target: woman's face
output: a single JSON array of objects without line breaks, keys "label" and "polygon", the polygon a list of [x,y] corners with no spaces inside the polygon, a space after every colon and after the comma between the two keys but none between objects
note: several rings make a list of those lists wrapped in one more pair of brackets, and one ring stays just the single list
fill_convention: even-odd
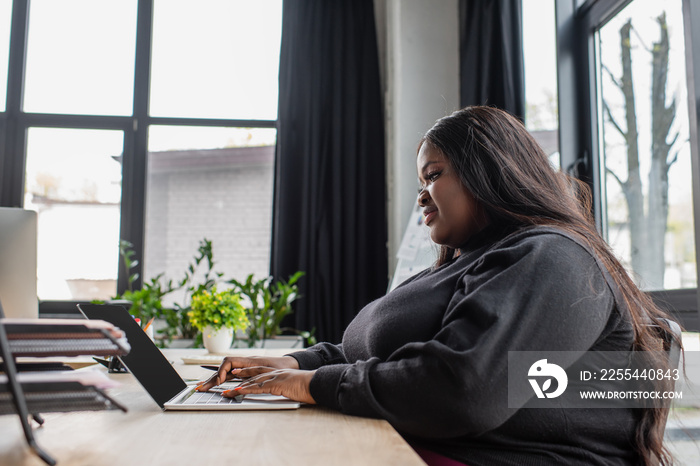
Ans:
[{"label": "woman's face", "polygon": [[458,174],[446,157],[429,143],[425,141],[420,148],[417,159],[418,176],[421,189],[418,196],[418,203],[423,209],[423,213],[426,225],[430,228],[431,239],[438,244],[454,248],[458,248],[466,243],[470,237],[485,227],[489,222],[488,218],[481,206],[461,182]]}]

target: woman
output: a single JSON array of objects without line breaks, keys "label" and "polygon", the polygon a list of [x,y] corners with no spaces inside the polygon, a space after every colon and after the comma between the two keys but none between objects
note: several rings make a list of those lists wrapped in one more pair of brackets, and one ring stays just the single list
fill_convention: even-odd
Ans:
[{"label": "woman", "polygon": [[519,121],[503,111],[487,107],[467,107],[438,121],[420,141],[417,162],[420,185],[418,199],[433,241],[442,247],[436,266],[413,277],[382,298],[367,305],[347,327],[341,345],[323,344],[280,358],[226,358],[215,375],[199,388],[204,391],[236,375],[248,379],[226,396],[253,393],[274,393],[304,402],[324,405],[349,414],[386,419],[432,462],[447,464],[454,459],[472,466],[486,464],[632,464],[670,461],[663,446],[664,409],[508,409],[508,351],[625,351],[657,348],[658,339],[647,329],[649,321],[664,326],[658,319],[664,315],[632,282],[594,228],[581,189],[551,166],[545,154]]}]

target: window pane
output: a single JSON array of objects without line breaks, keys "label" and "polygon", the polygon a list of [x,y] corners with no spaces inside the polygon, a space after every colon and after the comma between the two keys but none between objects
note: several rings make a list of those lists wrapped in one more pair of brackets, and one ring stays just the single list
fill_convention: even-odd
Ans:
[{"label": "window pane", "polygon": [[252,272],[259,278],[267,277],[269,273],[271,231],[274,153],[276,129],[176,127],[154,126],[149,129],[149,140],[144,278],[149,279],[162,273],[168,278],[179,281],[197,252],[199,242],[205,238],[212,241],[216,271],[224,273],[225,278],[245,279]]},{"label": "window pane", "polygon": [[681,0],[659,2],[654,0],[635,0],[599,30],[597,35],[598,69],[600,84],[599,107],[603,188],[604,226],[606,238],[629,269],[633,277],[643,289],[650,290],[693,288],[697,287],[692,199],[690,150],[689,142],[684,40]]},{"label": "window pane", "polygon": [[123,133],[119,131],[44,128],[29,128],[28,137],[24,207],[38,212],[38,274],[37,290],[40,300],[80,300],[107,299],[116,295],[116,282],[118,267],[121,188],[121,157],[123,149]]},{"label": "window pane", "polygon": [[132,111],[136,28],[136,0],[32,0],[30,4],[24,106],[25,112],[112,115],[131,115]]},{"label": "window pane", "polygon": [[6,111],[6,93],[8,73],[10,31],[12,8],[12,0],[0,0],[0,112]]},{"label": "window pane", "polygon": [[525,76],[526,110],[525,121],[526,127],[549,155],[551,161],[559,168],[560,162],[558,140],[558,112],[557,95],[556,30],[554,0],[523,0],[522,4],[523,12],[523,47]]},{"label": "window pane", "polygon": [[250,119],[276,119],[277,111],[279,50],[281,37],[281,0],[256,1],[252,0],[155,0],[154,7],[150,113],[154,116],[174,117]]}]

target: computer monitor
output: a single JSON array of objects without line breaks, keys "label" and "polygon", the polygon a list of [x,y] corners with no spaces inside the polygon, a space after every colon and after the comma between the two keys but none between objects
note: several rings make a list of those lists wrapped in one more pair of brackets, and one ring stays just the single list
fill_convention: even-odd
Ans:
[{"label": "computer monitor", "polygon": [[37,275],[37,214],[33,211],[16,208],[0,207],[0,300],[5,317],[38,318]]}]

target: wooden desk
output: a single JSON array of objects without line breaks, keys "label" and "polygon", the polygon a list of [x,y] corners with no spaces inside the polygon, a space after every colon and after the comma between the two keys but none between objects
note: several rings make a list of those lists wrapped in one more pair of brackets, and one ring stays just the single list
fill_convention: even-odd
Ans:
[{"label": "wooden desk", "polygon": [[[163,412],[130,374],[111,374],[108,376],[123,384],[108,393],[127,407],[130,412],[110,411],[45,414],[45,425],[35,429],[37,442],[61,465],[209,465],[235,462],[246,465],[424,465],[423,461],[391,426],[385,421],[349,416],[316,406],[302,406],[299,410],[244,412]],[[4,466],[25,465],[40,466],[45,464],[27,447],[17,416],[0,416],[0,464]],[[184,366],[179,355],[192,354],[192,350],[166,350],[166,354],[184,378],[206,378],[212,373],[197,366]],[[85,370],[106,370],[99,365]]]}]

